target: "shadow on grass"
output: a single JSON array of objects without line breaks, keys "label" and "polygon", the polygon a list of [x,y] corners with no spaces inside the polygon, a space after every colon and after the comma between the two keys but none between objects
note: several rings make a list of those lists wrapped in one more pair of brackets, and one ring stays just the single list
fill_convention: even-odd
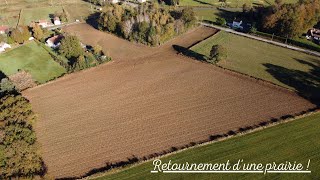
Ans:
[{"label": "shadow on grass", "polygon": [[227,22],[231,22],[236,18],[240,18],[242,17],[242,13],[238,11],[236,11],[226,8],[219,8],[219,10],[216,14],[215,12],[216,16],[226,19]]},{"label": "shadow on grass", "polygon": [[0,72],[0,81],[4,78],[8,77],[1,71]]},{"label": "shadow on grass", "polygon": [[270,64],[269,63],[263,64],[267,69],[266,71],[272,75],[275,78],[282,83],[288,86],[293,88],[299,95],[300,96],[308,100],[312,103],[320,107],[320,61],[313,59],[309,61],[307,61],[299,59],[294,59],[301,64],[306,65],[310,68],[309,72],[304,72],[299,70],[291,69],[290,69],[276,65]]},{"label": "shadow on grass", "polygon": [[178,45],[174,45],[172,46],[174,50],[175,50],[180,54],[185,55],[183,56],[187,56],[199,61],[206,61],[206,56],[203,55],[189,49]]}]

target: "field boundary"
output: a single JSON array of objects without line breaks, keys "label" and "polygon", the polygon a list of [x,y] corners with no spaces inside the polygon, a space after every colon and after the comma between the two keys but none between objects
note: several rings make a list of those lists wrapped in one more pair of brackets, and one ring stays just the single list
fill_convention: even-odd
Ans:
[{"label": "field boundary", "polygon": [[[315,108],[317,109],[309,109],[309,111],[299,113],[296,115],[292,117],[279,118],[277,121],[272,119],[268,121],[262,122],[258,125],[253,125],[253,127],[251,128],[244,128],[244,130],[243,131],[231,133],[231,131],[221,135],[218,134],[216,139],[214,139],[187,147],[185,147],[181,149],[157,156],[146,160],[140,161],[122,166],[116,167],[111,167],[108,171],[108,169],[104,171],[95,173],[91,175],[78,178],[76,179],[84,179],[82,180],[94,179],[119,172],[123,170],[126,170],[137,166],[151,161],[155,159],[163,158],[195,148],[201,147],[215,143],[227,140],[233,138],[239,137],[264,130],[278,125],[281,124],[289,123],[314,114],[320,113],[320,108]],[[262,124],[262,123],[266,123],[267,124]]]},{"label": "field boundary", "polygon": [[17,28],[20,24],[21,18],[21,16],[23,9],[20,9],[18,21],[16,25]]},{"label": "field boundary", "polygon": [[[298,92],[295,90],[287,88],[272,82],[250,75],[230,69],[223,67],[217,64],[213,64],[206,61],[200,60],[194,57],[189,56],[184,54],[180,52],[177,52],[178,55],[183,56],[189,59],[198,61],[202,63],[208,64],[216,67],[220,69],[220,71],[225,71],[222,73],[227,73],[232,76],[236,76],[239,78],[253,81],[257,81],[264,84],[265,85],[271,87],[275,87],[280,91],[287,93],[289,93],[293,95],[297,95]],[[188,50],[192,51],[190,48],[194,46],[191,46]],[[197,45],[196,43],[195,45]],[[204,54],[203,56],[205,56]]]},{"label": "field boundary", "polygon": [[287,44],[282,43],[275,41],[270,40],[260,37],[252,35],[239,32],[232,29],[221,27],[211,24],[200,22],[203,26],[209,27],[221,30],[222,31],[240,36],[247,38],[252,39],[270,44],[280,47],[304,53],[315,56],[320,57],[320,52],[313,51],[308,49],[305,49],[300,47]]}]

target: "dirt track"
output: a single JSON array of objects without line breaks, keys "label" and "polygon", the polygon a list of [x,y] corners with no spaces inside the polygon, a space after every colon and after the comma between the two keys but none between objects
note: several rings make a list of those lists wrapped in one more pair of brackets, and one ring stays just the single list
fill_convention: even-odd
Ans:
[{"label": "dirt track", "polygon": [[207,139],[211,135],[225,132],[273,118],[295,113],[314,107],[307,101],[285,90],[232,73],[223,70],[211,65],[199,62],[177,55],[171,47],[175,44],[187,47],[197,41],[213,34],[214,30],[202,27],[180,37],[159,48],[151,48],[140,45],[133,44],[110,35],[97,31],[85,24],[68,27],[66,31],[76,32],[84,42],[93,44],[98,43],[104,46],[114,58],[114,62],[81,72],[69,75],[51,83],[23,92],[31,101],[35,110],[40,114],[40,119],[37,123],[36,130],[38,139],[42,145],[44,159],[50,174],[57,178],[83,175],[91,169],[102,167],[108,162],[117,162],[134,156],[141,157],[175,147]]}]

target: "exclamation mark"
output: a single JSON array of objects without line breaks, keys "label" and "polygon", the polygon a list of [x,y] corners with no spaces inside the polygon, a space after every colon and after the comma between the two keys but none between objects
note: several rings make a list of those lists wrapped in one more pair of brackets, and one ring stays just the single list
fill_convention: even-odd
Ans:
[{"label": "exclamation mark", "polygon": [[310,164],[310,160],[309,158],[306,170],[308,170]]}]

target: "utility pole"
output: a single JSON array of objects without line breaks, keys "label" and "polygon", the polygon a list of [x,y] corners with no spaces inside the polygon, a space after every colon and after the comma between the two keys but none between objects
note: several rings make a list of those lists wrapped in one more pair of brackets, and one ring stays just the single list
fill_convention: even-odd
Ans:
[{"label": "utility pole", "polygon": [[274,32],[272,35],[272,42],[274,37]]}]

